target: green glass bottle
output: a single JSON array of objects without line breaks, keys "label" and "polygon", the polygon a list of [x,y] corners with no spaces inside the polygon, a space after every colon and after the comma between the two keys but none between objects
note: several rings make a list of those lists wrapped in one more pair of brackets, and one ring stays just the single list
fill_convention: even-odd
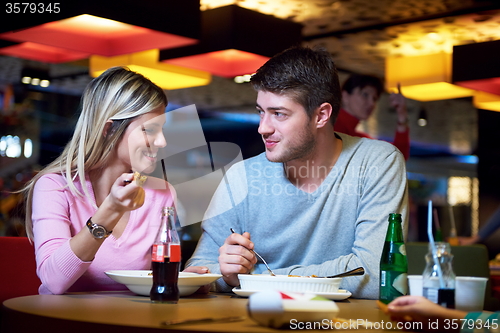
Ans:
[{"label": "green glass bottle", "polygon": [[389,224],[381,257],[380,264],[380,277],[379,300],[384,303],[387,304],[399,296],[406,295],[408,290],[407,273],[407,260],[403,234],[401,214],[391,213],[388,220]]}]

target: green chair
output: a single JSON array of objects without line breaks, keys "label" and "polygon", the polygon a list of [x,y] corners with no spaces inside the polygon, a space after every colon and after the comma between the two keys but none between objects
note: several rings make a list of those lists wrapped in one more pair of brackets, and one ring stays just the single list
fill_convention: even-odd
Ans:
[{"label": "green chair", "polygon": [[[500,310],[500,301],[492,296],[491,282],[490,280],[489,257],[487,247],[481,244],[467,246],[451,246],[451,252],[453,256],[453,262],[452,262],[454,273],[458,276],[465,276],[484,277],[488,278],[485,294],[484,310],[495,311]],[[408,275],[421,275],[426,267],[425,255],[428,253],[428,242],[407,242],[406,248],[408,263]]]}]

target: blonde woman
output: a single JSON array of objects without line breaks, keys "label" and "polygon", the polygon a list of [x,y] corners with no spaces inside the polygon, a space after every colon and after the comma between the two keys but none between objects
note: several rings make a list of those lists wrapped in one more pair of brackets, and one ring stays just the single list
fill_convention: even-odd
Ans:
[{"label": "blonde woman", "polygon": [[[157,232],[161,207],[174,205],[175,195],[172,187],[163,181],[162,186],[148,186],[154,179],[148,180],[142,186],[133,180],[135,171],[149,173],[155,169],[157,151],[167,144],[162,129],[165,120],[164,111],[168,101],[163,90],[142,75],[121,67],[115,67],[108,70],[88,84],[82,97],[82,109],[72,138],[60,156],[36,175],[26,186],[26,228],[28,236],[34,240],[37,264],[37,272],[42,282],[39,294],[60,294],[71,291],[121,290],[127,288],[107,277],[104,272],[113,269],[150,269],[151,260],[150,249]],[[195,268],[190,271],[207,272],[202,268]]]}]

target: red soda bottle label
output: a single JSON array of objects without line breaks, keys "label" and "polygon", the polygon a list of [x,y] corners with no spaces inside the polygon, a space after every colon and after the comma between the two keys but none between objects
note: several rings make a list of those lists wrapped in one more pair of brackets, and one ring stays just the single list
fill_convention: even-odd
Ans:
[{"label": "red soda bottle label", "polygon": [[170,244],[169,246],[169,250],[170,262],[180,262],[181,260],[181,249],[180,244]]},{"label": "red soda bottle label", "polygon": [[167,254],[165,252],[166,248],[164,244],[153,244],[152,251],[152,261],[155,262],[164,262],[164,259]]}]

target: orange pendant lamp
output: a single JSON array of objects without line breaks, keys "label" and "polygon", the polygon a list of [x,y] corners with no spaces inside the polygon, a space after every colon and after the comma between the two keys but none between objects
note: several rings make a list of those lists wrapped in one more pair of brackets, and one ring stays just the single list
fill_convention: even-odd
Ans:
[{"label": "orange pendant lamp", "polygon": [[180,48],[164,49],[160,51],[160,60],[165,63],[188,67],[210,72],[215,75],[230,78],[240,75],[253,73],[271,57],[285,49],[301,42],[301,35],[302,25],[291,21],[281,19],[234,5],[230,5],[201,12],[201,32],[200,43]]},{"label": "orange pendant lamp", "polygon": [[453,80],[455,84],[472,89],[486,92],[492,94],[500,95],[500,66],[499,62],[500,56],[500,40],[487,42],[477,43],[455,46],[453,48]]},{"label": "orange pendant lamp", "polygon": [[[91,54],[106,56],[113,56],[158,48],[162,49],[190,45],[198,42],[200,22],[199,0],[165,0],[161,1],[149,0],[134,1],[130,0],[106,0],[105,4],[97,0],[59,2],[57,8],[51,7],[49,12],[38,15],[16,15],[16,20],[0,29],[0,39],[7,40],[19,44],[0,49],[0,54],[15,56],[56,63],[86,58]],[[29,4],[25,9],[22,5],[18,10],[31,11]],[[35,10],[41,10],[38,6]]]},{"label": "orange pendant lamp", "polygon": [[0,48],[0,54],[15,57],[49,63],[62,63],[84,59],[90,57],[89,53],[74,51],[68,49],[60,48],[32,42],[25,42],[21,43],[12,43]]},{"label": "orange pendant lamp", "polygon": [[493,41],[453,46],[453,79],[454,83],[460,86],[475,90],[473,98],[473,103],[476,108],[494,111],[500,111],[500,67],[499,63],[500,45],[500,40]]}]

